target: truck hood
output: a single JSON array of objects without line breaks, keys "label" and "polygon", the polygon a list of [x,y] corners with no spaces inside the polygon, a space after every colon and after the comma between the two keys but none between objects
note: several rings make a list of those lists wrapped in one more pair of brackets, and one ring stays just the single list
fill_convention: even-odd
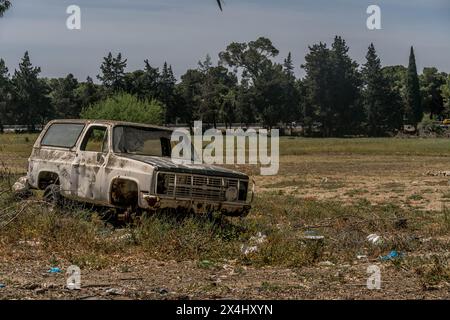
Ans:
[{"label": "truck hood", "polygon": [[174,163],[170,158],[163,158],[159,157],[138,155],[126,154],[122,154],[119,156],[143,162],[152,166],[158,171],[165,171],[179,173],[193,174],[211,176],[217,176],[229,178],[242,179],[250,179],[247,175],[238,171],[232,170],[217,166],[201,164],[191,164],[193,165],[178,164]]}]

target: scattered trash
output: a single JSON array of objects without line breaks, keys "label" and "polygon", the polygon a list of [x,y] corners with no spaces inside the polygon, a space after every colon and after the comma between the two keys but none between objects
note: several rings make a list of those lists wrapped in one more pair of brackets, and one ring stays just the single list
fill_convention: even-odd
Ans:
[{"label": "scattered trash", "polygon": [[18,180],[12,187],[12,189],[14,193],[17,197],[24,198],[28,197],[31,193],[28,183],[27,177],[22,177],[18,179]]},{"label": "scattered trash", "polygon": [[262,244],[267,241],[267,236],[259,232],[255,235],[257,236],[253,236],[249,239],[249,243],[248,245],[242,244],[241,247],[241,252],[245,255],[258,251],[258,245]]},{"label": "scattered trash", "polygon": [[395,250],[394,250],[389,253],[389,254],[385,256],[381,256],[380,259],[380,260],[385,261],[398,259],[403,257],[403,253],[400,253]]},{"label": "scattered trash", "polygon": [[248,246],[243,244],[242,246],[241,244],[241,252],[245,255],[247,255],[251,253],[256,252],[258,251],[258,247],[256,246]]},{"label": "scattered trash", "polygon": [[334,266],[335,264],[333,262],[329,261],[323,261],[319,263],[319,266]]},{"label": "scattered trash", "polygon": [[371,234],[367,236],[367,240],[373,244],[375,245],[379,245],[383,243],[383,241],[382,237],[376,234]]},{"label": "scattered trash", "polygon": [[21,239],[18,243],[21,245],[26,245],[31,247],[35,247],[40,245],[40,242],[38,241],[26,240],[28,241],[22,240]]},{"label": "scattered trash", "polygon": [[7,286],[4,284],[0,283],[0,289],[4,288]]},{"label": "scattered trash", "polygon": [[302,237],[303,239],[312,240],[323,240],[324,238],[324,236],[318,234],[316,231],[312,230],[307,230],[309,231],[305,231],[303,237]]},{"label": "scattered trash", "polygon": [[367,255],[357,255],[357,257],[356,255],[357,259],[361,260],[362,259],[367,259]]},{"label": "scattered trash", "polygon": [[122,289],[112,288],[110,288],[106,290],[106,293],[110,295],[122,295],[124,294],[124,290]]},{"label": "scattered trash", "polygon": [[259,244],[261,244],[265,242],[267,237],[267,236],[263,234],[260,232],[258,232],[256,236],[252,236],[249,241],[252,242]]},{"label": "scattered trash", "polygon": [[60,273],[61,271],[61,269],[57,267],[53,267],[47,271],[49,272],[47,273]]}]

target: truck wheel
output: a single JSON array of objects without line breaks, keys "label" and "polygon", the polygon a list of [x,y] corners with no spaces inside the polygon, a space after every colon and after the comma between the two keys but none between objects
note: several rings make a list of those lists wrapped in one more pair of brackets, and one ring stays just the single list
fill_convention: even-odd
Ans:
[{"label": "truck wheel", "polygon": [[51,204],[58,205],[62,204],[61,203],[61,197],[60,190],[60,186],[55,184],[50,184],[45,188],[43,197],[45,201]]}]

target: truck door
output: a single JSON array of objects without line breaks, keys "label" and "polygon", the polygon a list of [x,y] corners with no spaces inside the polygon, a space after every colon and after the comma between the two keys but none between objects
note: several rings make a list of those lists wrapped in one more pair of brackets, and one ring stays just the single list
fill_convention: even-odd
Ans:
[{"label": "truck door", "polygon": [[107,126],[97,125],[91,125],[87,130],[80,145],[79,151],[77,153],[78,173],[79,171],[77,197],[92,202],[102,204],[107,203],[108,199],[108,191],[105,182],[105,168],[108,161],[110,147],[109,138],[109,130]]}]

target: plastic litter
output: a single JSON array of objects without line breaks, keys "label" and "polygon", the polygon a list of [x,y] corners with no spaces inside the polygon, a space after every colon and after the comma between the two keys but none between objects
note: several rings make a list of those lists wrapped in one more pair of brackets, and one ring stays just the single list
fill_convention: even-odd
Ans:
[{"label": "plastic litter", "polygon": [[260,245],[267,241],[267,236],[260,232],[259,232],[255,235],[257,236],[252,236],[249,240],[249,244],[242,244],[241,247],[241,252],[245,255],[256,252],[259,250],[258,245]]},{"label": "plastic litter", "polygon": [[335,264],[333,262],[329,261],[321,261],[323,262],[319,262],[319,266],[334,266]]},{"label": "plastic litter", "polygon": [[305,231],[303,237],[302,237],[303,239],[312,240],[323,240],[324,238],[324,236],[318,234],[316,231],[312,230],[307,230],[309,231]]},{"label": "plastic litter", "polygon": [[371,234],[367,236],[367,240],[373,244],[375,245],[379,245],[383,243],[383,241],[382,237],[376,234]]},{"label": "plastic litter", "polygon": [[25,198],[31,195],[31,193],[27,178],[28,177],[22,177],[18,179],[18,180],[12,187],[12,189],[15,195],[19,198]]},{"label": "plastic litter", "polygon": [[398,259],[403,257],[403,253],[398,252],[395,250],[394,250],[389,253],[389,254],[385,256],[381,256],[380,259],[380,260],[385,261]]},{"label": "plastic litter", "polygon": [[47,273],[60,273],[61,271],[61,269],[57,267],[53,267],[47,271],[49,272]]},{"label": "plastic litter", "polygon": [[241,245],[241,252],[245,255],[247,255],[251,253],[256,252],[258,251],[258,247],[257,246],[253,246]]},{"label": "plastic litter", "polygon": [[260,244],[266,241],[267,236],[263,234],[260,232],[258,232],[256,236],[252,236],[250,239],[250,242],[254,242],[255,243]]},{"label": "plastic litter", "polygon": [[110,288],[106,290],[106,293],[109,295],[122,295],[126,292],[122,289],[114,288]]},{"label": "plastic litter", "polygon": [[4,288],[7,286],[4,284],[0,283],[0,289]]}]

